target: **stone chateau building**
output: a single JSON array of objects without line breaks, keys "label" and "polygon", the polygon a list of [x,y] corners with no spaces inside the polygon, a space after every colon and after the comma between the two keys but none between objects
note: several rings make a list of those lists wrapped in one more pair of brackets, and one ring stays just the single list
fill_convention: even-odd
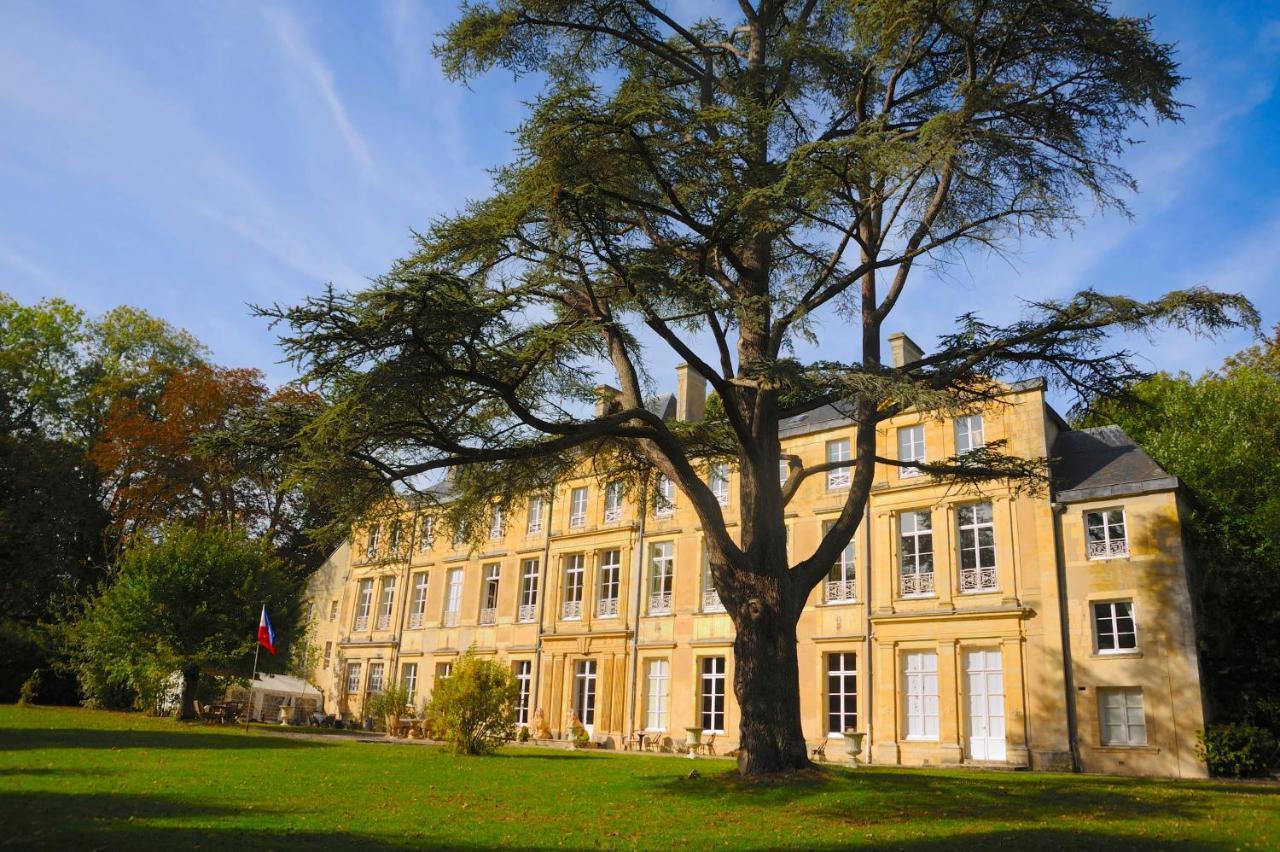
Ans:
[{"label": "stone chateau building", "polygon": [[[1001,438],[1011,453],[1055,459],[1053,488],[1038,497],[996,486],[962,492],[896,467],[881,466],[864,523],[824,583],[815,590],[799,624],[802,707],[810,746],[829,740],[828,759],[844,759],[843,730],[866,733],[862,760],[877,764],[969,764],[1183,777],[1206,775],[1194,745],[1204,720],[1178,483],[1116,427],[1073,431],[1047,403],[1042,381],[1011,384],[1001,402],[959,419],[907,413],[881,426],[882,452],[911,460],[944,458]],[[733,694],[733,629],[708,576],[698,518],[670,482],[662,481],[644,514],[617,489],[586,474],[505,519],[495,512],[484,546],[465,545],[425,510],[407,509],[400,520],[358,528],[309,583],[309,639],[319,653],[313,677],[331,711],[358,718],[365,698],[393,681],[405,684],[419,704],[467,647],[510,664],[520,684],[519,722],[530,725],[539,709],[556,736],[567,736],[570,718],[579,717],[595,739],[617,748],[633,731],[666,731],[666,742],[682,741],[690,726],[715,735],[718,753],[735,748],[739,713]],[[836,470],[807,480],[786,511],[793,553],[808,554],[844,499],[849,473]],[[848,457],[854,433],[850,420],[827,408],[784,423],[784,449],[811,464]],[[681,367],[676,392],[653,402],[666,417],[699,418],[705,401],[705,383]],[[718,465],[706,473],[732,519],[736,492],[734,470]],[[896,365],[920,356],[916,345],[900,333],[889,338]]]}]

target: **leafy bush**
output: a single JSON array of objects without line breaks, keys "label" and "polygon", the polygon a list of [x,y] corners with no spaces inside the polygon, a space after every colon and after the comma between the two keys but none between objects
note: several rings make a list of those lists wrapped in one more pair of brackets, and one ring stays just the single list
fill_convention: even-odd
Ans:
[{"label": "leafy bush", "polygon": [[401,686],[392,686],[379,693],[370,696],[364,708],[366,717],[371,717],[377,722],[385,722],[389,733],[395,719],[403,714],[406,706],[409,702],[409,695],[408,690]]},{"label": "leafy bush", "polygon": [[587,731],[584,726],[579,723],[575,723],[572,728],[572,740],[576,748],[587,748],[590,744],[590,738]]},{"label": "leafy bush", "polygon": [[520,726],[517,737],[517,741],[521,743],[527,743],[531,737],[529,729],[527,726]]},{"label": "leafy bush", "polygon": [[518,688],[515,678],[508,668],[494,660],[480,658],[469,650],[457,660],[450,677],[436,680],[430,707],[429,718],[438,725],[445,741],[461,754],[477,755],[490,753],[502,744],[513,739],[516,733],[514,710],[518,697]]},{"label": "leafy bush", "polygon": [[1279,756],[1276,738],[1266,729],[1244,723],[1227,723],[1209,726],[1197,735],[1199,756],[1206,762],[1211,772],[1216,776],[1245,777],[1263,775],[1273,767]]}]

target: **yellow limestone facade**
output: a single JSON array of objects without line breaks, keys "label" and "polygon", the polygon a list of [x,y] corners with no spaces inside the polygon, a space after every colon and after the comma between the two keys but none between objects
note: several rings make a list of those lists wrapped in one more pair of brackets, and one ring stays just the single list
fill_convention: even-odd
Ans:
[{"label": "yellow limestone facade", "polygon": [[[1003,400],[961,421],[910,413],[882,425],[882,453],[900,458],[944,459],[976,443],[1006,440],[1006,451],[1044,458],[1069,450],[1067,485],[1036,496],[999,487],[964,492],[882,465],[863,525],[828,580],[815,589],[799,624],[799,671],[806,740],[832,761],[847,760],[843,730],[865,733],[861,762],[909,765],[992,765],[1183,777],[1206,775],[1193,746],[1204,721],[1177,484],[1118,432],[1071,432],[1047,404],[1042,382],[1012,385]],[[367,696],[393,682],[406,684],[419,704],[468,647],[512,666],[522,687],[519,721],[535,729],[538,713],[558,739],[580,718],[598,743],[619,749],[635,731],[660,732],[663,746],[677,749],[695,727],[723,754],[735,748],[739,718],[733,694],[733,627],[706,575],[699,519],[678,493],[644,512],[586,476],[511,517],[496,519],[483,546],[458,543],[423,510],[356,531],[311,580],[309,640],[317,652],[312,680],[324,691],[328,710],[357,719]],[[793,555],[808,554],[844,501],[848,476],[833,472],[808,479],[785,513]],[[854,426],[831,410],[787,422],[783,449],[814,465],[849,451]],[[700,390],[683,380],[675,413],[701,412]],[[724,500],[733,518],[736,474],[728,469]]]}]

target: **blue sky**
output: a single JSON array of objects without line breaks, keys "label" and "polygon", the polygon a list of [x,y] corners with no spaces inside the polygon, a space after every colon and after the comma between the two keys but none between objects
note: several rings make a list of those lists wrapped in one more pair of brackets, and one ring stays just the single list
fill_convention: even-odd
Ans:
[{"label": "blue sky", "polygon": [[[248,314],[247,303],[296,302],[329,282],[355,288],[408,249],[410,232],[486,193],[489,168],[510,159],[511,136],[532,86],[498,72],[465,87],[444,80],[428,48],[454,13],[452,2],[381,2],[33,2],[6,0],[0,10],[0,288],[25,302],[59,295],[96,314],[120,303],[135,304],[186,328],[209,344],[221,364],[262,367],[274,383],[290,378],[267,326]],[[895,313],[895,325],[927,344],[963,310],[1006,321],[1018,313],[1017,299],[1062,296],[1084,286],[1148,297],[1197,282],[1250,296],[1269,327],[1280,320],[1280,91],[1280,1],[1231,2],[1125,1],[1114,4],[1122,13],[1155,15],[1158,36],[1177,43],[1187,82],[1180,97],[1193,105],[1182,124],[1133,129],[1142,142],[1125,160],[1142,185],[1130,218],[1092,215],[1071,236],[1025,242],[1011,258],[970,255],[938,277],[919,276]],[[1208,342],[1171,334],[1133,342],[1155,367],[1200,371],[1250,342],[1243,333]],[[824,341],[840,347],[846,336],[833,316],[823,328]],[[660,384],[666,384],[673,358],[660,356],[653,363]]]}]

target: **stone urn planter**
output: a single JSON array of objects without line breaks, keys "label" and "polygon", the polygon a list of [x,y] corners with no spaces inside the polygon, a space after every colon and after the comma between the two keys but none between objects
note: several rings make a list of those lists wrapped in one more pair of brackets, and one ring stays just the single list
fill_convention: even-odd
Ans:
[{"label": "stone urn planter", "polygon": [[856,766],[860,755],[865,734],[851,729],[843,731],[844,744],[846,753],[849,757],[851,766]]},{"label": "stone urn planter", "polygon": [[687,739],[686,744],[688,749],[687,756],[690,758],[694,758],[701,743],[702,728],[692,726],[685,728],[687,735]]}]

